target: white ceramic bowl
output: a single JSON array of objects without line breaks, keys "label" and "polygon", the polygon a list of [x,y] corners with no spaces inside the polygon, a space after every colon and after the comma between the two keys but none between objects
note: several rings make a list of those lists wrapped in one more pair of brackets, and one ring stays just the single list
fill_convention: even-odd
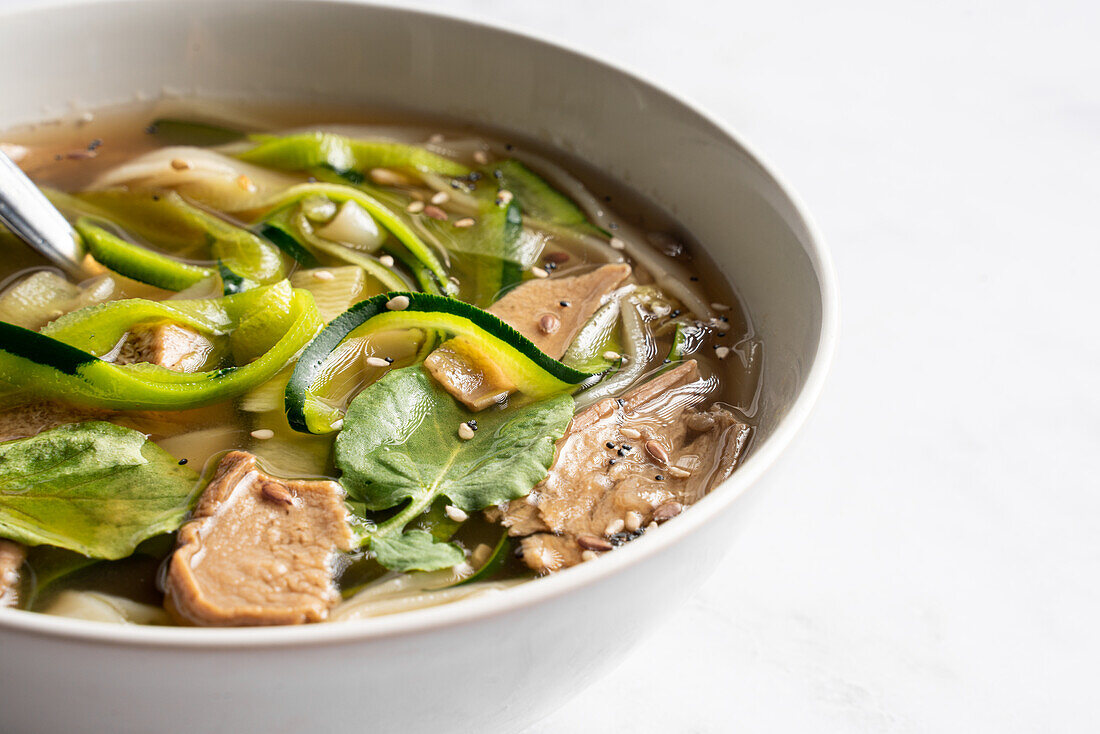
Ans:
[{"label": "white ceramic bowl", "polygon": [[834,281],[825,247],[790,189],[731,132],[700,110],[630,74],[583,54],[503,30],[444,16],[343,2],[193,0],[186,2],[63,2],[0,13],[0,128],[69,111],[72,104],[91,107],[158,95],[165,87],[187,94],[236,98],[280,98],[404,107],[502,126],[568,150],[665,207],[700,240],[741,293],[766,344],[762,417],[755,449],[731,479],[681,517],[604,558],[498,595],[366,622],[285,628],[207,629],[124,627],[0,609],[0,730],[7,734],[34,732],[202,732],[514,732],[551,711],[614,665],[651,626],[691,594],[728,550],[748,507],[746,491],[776,459],[808,414],[824,380],[836,333]]}]

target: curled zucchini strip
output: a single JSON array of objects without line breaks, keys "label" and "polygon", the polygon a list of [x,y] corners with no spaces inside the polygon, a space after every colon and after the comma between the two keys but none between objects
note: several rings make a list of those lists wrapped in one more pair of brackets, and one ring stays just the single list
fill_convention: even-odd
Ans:
[{"label": "curled zucchini strip", "polygon": [[299,185],[290,188],[269,204],[270,209],[264,221],[275,223],[285,220],[289,210],[300,205],[303,200],[312,196],[321,196],[338,203],[352,201],[376,219],[381,226],[389,232],[421,263],[431,272],[446,289],[454,288],[448,280],[448,273],[433,251],[413,230],[407,223],[379,200],[362,190],[340,184],[316,183]]},{"label": "curled zucchini strip", "polygon": [[137,281],[168,290],[181,291],[215,274],[213,270],[179,261],[122,239],[106,231],[85,217],[80,217],[74,226],[86,245],[91,256],[102,265],[110,270]]},{"label": "curled zucchini strip", "polygon": [[[317,332],[322,323],[311,294],[303,290],[293,290],[289,302],[290,326],[278,329],[277,339],[270,347],[247,365],[193,373],[178,373],[150,363],[115,365],[63,340],[75,340],[79,330],[93,325],[112,328],[115,336],[124,323],[119,315],[133,307],[118,301],[122,308],[116,311],[101,309],[56,327],[50,336],[0,321],[0,379],[16,391],[38,397],[58,399],[81,405],[112,409],[179,410],[205,406],[233,398],[267,381],[286,365]],[[107,339],[89,333],[81,345],[100,346]],[[203,319],[193,313],[192,324],[198,326]],[[160,315],[143,304],[142,309],[153,315]],[[232,316],[227,309],[225,316],[230,321]]]},{"label": "curled zucchini strip", "polygon": [[[322,402],[313,391],[323,375],[329,355],[350,335],[365,336],[376,332],[403,329],[444,332],[469,339],[518,386],[518,392],[534,400],[573,390],[577,385],[597,375],[572,368],[546,355],[533,343],[509,325],[487,312],[455,299],[423,293],[390,292],[359,302],[331,322],[304,350],[290,378],[285,395],[286,412],[290,426],[300,432],[325,433],[336,430],[342,417],[340,411]],[[407,305],[398,310],[387,305],[402,306],[407,299]]]},{"label": "curled zucchini strip", "polygon": [[327,167],[339,172],[354,171],[361,174],[373,168],[395,168],[416,171],[436,172],[447,176],[463,176],[470,172],[466,166],[416,146],[392,142],[355,139],[333,133],[314,131],[284,136],[256,135],[251,138],[259,142],[256,146],[236,155],[241,160],[260,165],[287,170],[304,171],[319,167]]}]

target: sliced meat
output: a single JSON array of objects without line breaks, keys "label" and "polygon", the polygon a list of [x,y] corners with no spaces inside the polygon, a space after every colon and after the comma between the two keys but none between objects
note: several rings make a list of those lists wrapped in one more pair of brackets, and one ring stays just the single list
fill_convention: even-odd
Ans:
[{"label": "sliced meat", "polygon": [[37,401],[0,411],[0,441],[4,441],[33,436],[41,432],[63,425],[92,420],[100,420],[110,415],[109,411],[78,407],[50,401]]},{"label": "sliced meat", "polygon": [[177,372],[197,372],[205,365],[214,349],[213,343],[194,329],[170,321],[138,325],[134,327],[121,347],[115,361],[119,364],[130,364],[144,362],[155,364]]},{"label": "sliced meat", "polygon": [[26,548],[22,545],[6,539],[0,539],[0,607],[9,606],[14,606],[18,600],[19,573],[26,556]]},{"label": "sliced meat", "polygon": [[667,520],[704,496],[711,487],[729,476],[747,444],[751,429],[723,408],[698,409],[712,384],[701,378],[694,359],[650,380],[621,399],[607,399],[578,414],[557,446],[557,455],[547,478],[527,498],[509,503],[501,519],[513,536],[522,536],[522,554],[529,567],[544,573],[579,563],[585,550],[600,552],[639,535],[650,522]]},{"label": "sliced meat", "polygon": [[333,481],[282,480],[259,470],[254,455],[234,450],[222,460],[210,485],[205,490],[190,521],[180,529],[177,548],[171,559],[167,577],[165,607],[179,623],[207,626],[280,625],[322,621],[340,597],[333,578],[333,566],[338,550],[350,550],[352,543],[342,487]]},{"label": "sliced meat", "polygon": [[[486,310],[515,328],[551,357],[560,358],[583,326],[601,305],[604,299],[630,275],[630,266],[623,264],[608,264],[582,275],[530,280],[515,288]],[[456,338],[444,343],[426,358],[425,367],[452,395],[473,410],[481,410],[499,401],[516,389],[515,385],[505,377],[494,364],[482,358],[467,340]]]}]

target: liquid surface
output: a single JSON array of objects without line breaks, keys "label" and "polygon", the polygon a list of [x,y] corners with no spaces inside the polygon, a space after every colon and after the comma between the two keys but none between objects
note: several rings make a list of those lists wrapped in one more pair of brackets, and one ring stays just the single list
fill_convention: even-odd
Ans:
[{"label": "liquid surface", "polygon": [[[245,231],[261,233],[282,190],[317,182],[369,191],[437,253],[448,280],[426,279],[473,306],[490,309],[502,294],[542,279],[554,284],[618,262],[630,265],[630,275],[600,301],[620,300],[589,363],[606,361],[610,370],[593,386],[574,393],[577,414],[606,398],[620,399],[685,360],[696,360],[701,383],[691,405],[717,406],[741,423],[752,426],[764,350],[734,292],[699,246],[655,206],[570,158],[520,139],[449,122],[343,110],[295,110],[255,106],[237,108],[192,101],[176,101],[2,134],[4,148],[41,187],[86,197],[63,212],[74,219],[104,191],[180,193],[187,206]],[[456,513],[441,497],[410,520],[405,532],[419,528],[461,550],[465,560],[440,570],[403,572],[382,566],[369,545],[333,554],[333,577],[345,601],[332,607],[332,619],[361,618],[457,600],[556,569],[533,558],[550,558],[560,537],[575,537],[557,527],[502,541],[502,525],[519,506]],[[204,487],[229,450],[250,451],[267,473],[287,480],[346,479],[332,452],[338,431],[313,435],[292,429],[282,399],[291,366],[241,394],[183,410],[97,408],[82,418],[104,420],[144,433],[167,454],[199,472]],[[138,623],[172,623],[161,608],[175,535],[156,534],[122,560],[91,559],[46,544],[31,546],[19,571],[17,604],[34,611]],[[420,289],[414,272],[389,253],[396,235],[341,202],[314,195],[298,200],[286,220],[316,258],[309,267],[280,251],[280,271],[295,289],[309,290],[327,322],[360,301],[396,288],[355,264],[365,258],[393,270],[410,291]],[[167,116],[255,133],[322,130],[359,140],[380,140],[409,144],[476,172],[459,177],[394,166],[360,171],[264,166],[267,174],[232,178],[239,190],[209,188],[197,174],[209,154],[230,161],[256,144],[247,140],[203,146],[202,130],[150,125]],[[48,333],[57,318],[98,304],[136,298],[165,303],[222,297],[235,273],[200,279],[186,288],[155,287],[89,260],[89,277],[43,308],[11,297],[32,278],[61,275],[22,244],[7,236],[0,268],[0,319]],[[531,257],[497,288],[485,286],[485,262],[462,238],[508,206],[514,193],[483,197],[495,175],[516,160],[584,213],[584,223],[550,224],[533,220],[535,194],[529,194],[519,241]],[[430,350],[422,331],[397,329],[371,333],[354,331],[329,355],[317,384],[316,405],[338,417],[393,368],[416,367]],[[269,343],[249,351],[233,338],[210,337],[207,352],[186,355],[176,371],[236,369],[257,360]],[[183,263],[215,272],[220,266],[201,245],[188,249],[114,222],[100,222],[106,232]],[[646,531],[620,510],[596,543],[581,535],[579,554],[585,561]],[[373,511],[351,502],[353,516],[380,527],[403,507]],[[31,401],[26,389],[0,393],[0,416]],[[701,471],[724,478],[723,456],[741,457],[740,451],[703,457]],[[136,328],[96,357],[121,362]],[[520,391],[500,403],[511,411],[540,405]],[[660,415],[684,409],[673,389],[652,420],[657,432]],[[644,514],[649,528],[662,521],[668,501]],[[473,583],[455,586],[491,560],[496,566]],[[552,489],[542,488],[543,516],[553,511]],[[142,169],[169,145],[177,155]],[[594,512],[591,497],[576,500],[576,511]],[[67,398],[38,393],[32,398],[66,405]],[[562,452],[548,482],[568,469]],[[624,456],[623,432],[609,463]],[[600,311],[585,320],[596,331]],[[578,451],[578,462],[593,461],[591,454]],[[627,447],[625,463],[642,447]]]}]

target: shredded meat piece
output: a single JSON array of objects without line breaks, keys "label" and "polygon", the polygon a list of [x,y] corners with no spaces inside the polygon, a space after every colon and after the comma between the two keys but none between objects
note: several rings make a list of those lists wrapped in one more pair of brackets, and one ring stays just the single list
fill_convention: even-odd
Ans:
[{"label": "shredded meat piece", "polygon": [[323,621],[340,598],[332,574],[337,550],[350,550],[352,542],[341,486],[331,481],[281,480],[258,469],[254,455],[234,450],[221,461],[214,478],[201,497],[192,519],[179,530],[178,546],[169,563],[165,607],[179,623],[208,626],[281,625]]},{"label": "shredded meat piece", "polygon": [[[560,358],[583,326],[602,304],[604,298],[630,275],[630,266],[623,264],[607,264],[583,275],[530,280],[518,286],[486,310],[515,328],[551,357]],[[431,353],[424,362],[425,367],[434,378],[457,399],[475,411],[484,409],[503,399],[517,388],[494,364],[482,358],[466,340],[460,337],[446,342]]]},{"label": "shredded meat piece", "polygon": [[64,425],[92,420],[100,420],[111,414],[109,411],[78,407],[50,401],[36,401],[0,411],[0,441],[4,441],[33,436],[41,432]]},{"label": "shredded meat piece", "polygon": [[177,372],[197,372],[204,366],[215,346],[208,339],[195,330],[189,327],[169,322],[160,322],[150,324],[139,324],[134,326],[121,348],[115,361],[119,364],[131,364],[141,362],[149,362]]},{"label": "shredded meat piece", "polygon": [[26,556],[26,548],[21,544],[5,539],[0,539],[0,607],[7,606],[14,606],[18,601],[19,572]]},{"label": "shredded meat piece", "polygon": [[[546,479],[526,498],[508,503],[501,520],[512,536],[522,537],[522,558],[531,568],[544,573],[580,563],[584,550],[600,551],[638,536],[651,521],[665,521],[702,497],[714,485],[729,476],[747,444],[751,429],[720,406],[701,411],[697,405],[706,398],[707,382],[701,379],[694,359],[656,377],[618,400],[609,398],[576,415],[558,446],[555,460]],[[624,427],[635,437],[629,438],[620,433]]]}]

